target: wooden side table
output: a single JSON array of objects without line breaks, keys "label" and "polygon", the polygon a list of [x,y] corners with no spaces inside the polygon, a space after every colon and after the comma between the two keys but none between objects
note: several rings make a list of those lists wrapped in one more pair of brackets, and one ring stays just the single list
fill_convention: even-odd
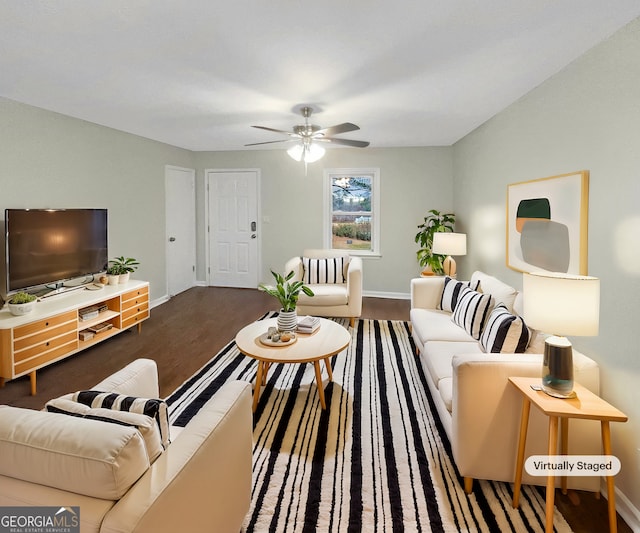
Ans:
[{"label": "wooden side table", "polygon": [[[583,419],[600,420],[604,455],[611,455],[611,443],[609,421],[625,422],[629,417],[584,387],[575,382],[574,387],[577,397],[572,399],[561,399],[552,397],[540,390],[534,390],[531,386],[540,386],[540,378],[522,377],[510,377],[509,381],[523,394],[523,400],[517,457],[513,503],[514,508],[518,507],[521,486],[530,407],[532,403],[549,418],[548,455],[557,455],[558,423],[561,422],[561,455],[568,455],[568,419],[572,418]],[[551,474],[547,477],[546,492],[546,532],[553,532],[553,516],[555,489],[555,476]],[[615,505],[614,476],[606,476],[607,488],[609,523],[611,533],[617,532],[617,523]],[[566,494],[566,477],[562,477],[562,490]]]}]

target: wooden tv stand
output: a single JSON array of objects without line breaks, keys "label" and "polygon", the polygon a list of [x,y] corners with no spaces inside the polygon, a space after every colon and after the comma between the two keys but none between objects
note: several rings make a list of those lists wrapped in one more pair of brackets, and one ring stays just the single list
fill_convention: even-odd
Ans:
[{"label": "wooden tv stand", "polygon": [[[98,290],[79,289],[40,300],[32,312],[23,316],[11,316],[7,306],[0,310],[0,386],[4,386],[5,381],[30,374],[31,395],[36,395],[36,370],[66,358],[137,325],[139,333],[143,321],[149,317],[149,282],[131,280],[125,284],[107,285]],[[95,308],[93,317],[84,320],[82,316],[86,308]],[[100,330],[103,323],[108,325],[88,339],[91,334],[85,332],[91,328]]]}]

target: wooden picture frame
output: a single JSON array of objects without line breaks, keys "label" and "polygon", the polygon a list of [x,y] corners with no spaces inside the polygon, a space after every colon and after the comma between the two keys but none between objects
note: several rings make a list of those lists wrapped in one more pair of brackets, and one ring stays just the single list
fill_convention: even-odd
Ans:
[{"label": "wooden picture frame", "polygon": [[507,185],[506,259],[508,268],[522,272],[545,271],[584,275],[588,275],[588,171],[584,170],[575,172]]}]

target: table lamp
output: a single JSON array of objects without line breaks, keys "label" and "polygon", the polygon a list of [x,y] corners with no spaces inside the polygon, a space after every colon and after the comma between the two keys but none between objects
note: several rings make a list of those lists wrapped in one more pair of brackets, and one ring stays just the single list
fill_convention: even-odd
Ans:
[{"label": "table lamp", "polygon": [[594,336],[598,334],[599,320],[600,281],[595,277],[546,272],[524,273],[523,280],[523,318],[528,326],[541,331],[554,334],[545,340],[542,374],[542,389],[549,395],[560,398],[570,398],[576,396],[573,392],[573,368],[572,347],[565,335],[580,336]]},{"label": "table lamp", "polygon": [[445,275],[455,278],[456,274],[456,263],[452,256],[455,255],[466,255],[466,234],[447,232],[436,232],[433,236],[432,253],[434,254],[447,256],[443,262],[443,267]]}]

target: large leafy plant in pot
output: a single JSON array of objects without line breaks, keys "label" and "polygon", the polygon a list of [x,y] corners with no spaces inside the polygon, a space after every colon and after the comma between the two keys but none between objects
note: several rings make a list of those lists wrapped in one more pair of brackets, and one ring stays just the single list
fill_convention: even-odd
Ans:
[{"label": "large leafy plant in pot", "polygon": [[276,282],[275,286],[260,284],[259,289],[276,298],[280,304],[281,308],[278,317],[278,329],[281,331],[291,331],[295,329],[297,325],[297,318],[296,307],[300,292],[302,292],[308,296],[314,296],[314,292],[301,281],[291,281],[295,274],[292,270],[286,277],[272,270],[271,272]]},{"label": "large leafy plant in pot", "polygon": [[424,219],[424,222],[418,226],[419,231],[415,236],[415,242],[419,244],[421,248],[417,252],[417,259],[425,274],[430,272],[437,275],[444,275],[443,262],[446,256],[432,253],[433,241],[434,234],[438,232],[454,232],[455,214],[451,213],[441,213],[433,208]]}]

